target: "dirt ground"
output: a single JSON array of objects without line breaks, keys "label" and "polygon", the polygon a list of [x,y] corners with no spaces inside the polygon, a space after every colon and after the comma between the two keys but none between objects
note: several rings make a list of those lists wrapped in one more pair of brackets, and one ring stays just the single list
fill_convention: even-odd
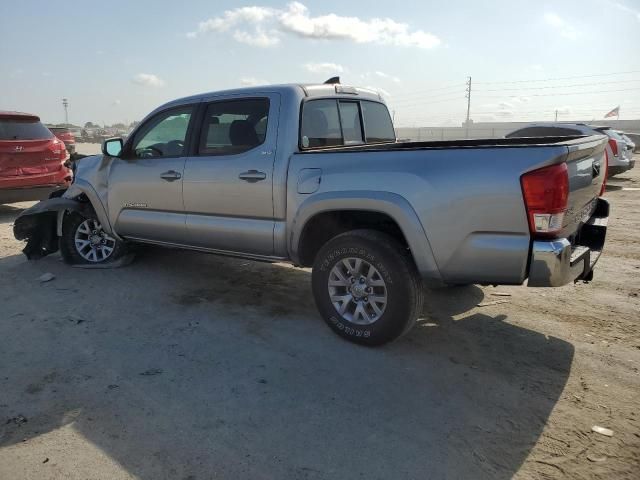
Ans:
[{"label": "dirt ground", "polygon": [[[315,311],[307,270],[194,253],[154,248],[144,249],[132,265],[111,271],[69,268],[55,255],[30,263],[20,254],[21,244],[12,238],[11,223],[27,203],[0,207],[0,479],[312,479],[596,479],[640,478],[640,167],[610,181],[607,197],[613,204],[605,254],[597,266],[594,282],[551,289],[476,286],[429,291],[425,317],[405,338],[383,348],[371,349],[349,344],[331,333]],[[592,431],[593,425],[612,429],[612,438]],[[46,271],[56,277],[43,284],[37,280]],[[507,300],[497,305],[478,307],[481,301]]]}]

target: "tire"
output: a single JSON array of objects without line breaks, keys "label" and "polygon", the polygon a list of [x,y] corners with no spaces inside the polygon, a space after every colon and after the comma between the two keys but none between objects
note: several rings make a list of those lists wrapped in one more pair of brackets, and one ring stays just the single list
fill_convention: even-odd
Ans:
[{"label": "tire", "polygon": [[411,330],[422,310],[424,295],[421,280],[408,250],[387,234],[372,230],[354,230],[336,236],[324,245],[315,258],[312,273],[312,289],[317,307],[324,320],[336,334],[354,343],[371,346],[381,345],[392,341]]},{"label": "tire", "polygon": [[[65,262],[69,264],[102,264],[112,262],[121,257],[125,252],[125,244],[103,232],[98,220],[94,217],[86,217],[77,212],[71,212],[66,214],[63,221],[62,236],[60,240],[60,251]],[[81,243],[75,241],[86,241],[90,244],[80,247]],[[90,232],[85,235],[85,231]],[[95,243],[91,241],[95,239]]]}]

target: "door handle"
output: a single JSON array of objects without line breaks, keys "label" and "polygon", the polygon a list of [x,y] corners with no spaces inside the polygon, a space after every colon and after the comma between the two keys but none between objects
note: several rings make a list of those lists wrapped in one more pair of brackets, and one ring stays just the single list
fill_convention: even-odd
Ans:
[{"label": "door handle", "polygon": [[266,179],[266,173],[255,170],[250,170],[239,174],[239,179],[244,180],[250,183],[254,183]]},{"label": "door handle", "polygon": [[169,171],[163,173],[159,176],[163,179],[170,182],[177,180],[181,178],[181,174],[180,173],[173,170],[169,170]]}]

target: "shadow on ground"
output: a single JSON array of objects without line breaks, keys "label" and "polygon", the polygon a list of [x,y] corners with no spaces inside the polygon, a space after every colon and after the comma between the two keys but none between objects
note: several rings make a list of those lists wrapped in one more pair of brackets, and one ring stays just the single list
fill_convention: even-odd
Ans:
[{"label": "shadow on ground", "polygon": [[[0,351],[0,445],[7,446],[68,424],[140,479],[269,478],[335,479],[340,478],[511,478],[534,446],[565,385],[573,357],[572,345],[508,323],[505,318],[469,312],[484,296],[477,286],[428,292],[427,318],[403,339],[383,348],[372,349],[351,345],[332,334],[319,317],[313,304],[308,271],[187,252],[149,249],[131,266],[117,270],[88,271],[67,268],[54,255],[35,263],[0,263],[0,284],[6,315],[0,325],[0,338],[10,339]],[[57,280],[39,286],[34,280],[42,271],[53,271]],[[2,419],[24,415],[29,421],[19,426]],[[23,292],[24,300],[15,299],[15,292]]]}]

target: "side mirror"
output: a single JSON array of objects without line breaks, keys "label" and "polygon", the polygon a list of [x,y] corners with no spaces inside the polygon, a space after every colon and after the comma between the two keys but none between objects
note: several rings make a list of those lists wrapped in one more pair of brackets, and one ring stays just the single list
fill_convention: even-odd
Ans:
[{"label": "side mirror", "polygon": [[114,157],[119,157],[122,151],[123,147],[123,142],[122,138],[111,138],[105,140],[102,145],[102,153],[109,156]]}]

